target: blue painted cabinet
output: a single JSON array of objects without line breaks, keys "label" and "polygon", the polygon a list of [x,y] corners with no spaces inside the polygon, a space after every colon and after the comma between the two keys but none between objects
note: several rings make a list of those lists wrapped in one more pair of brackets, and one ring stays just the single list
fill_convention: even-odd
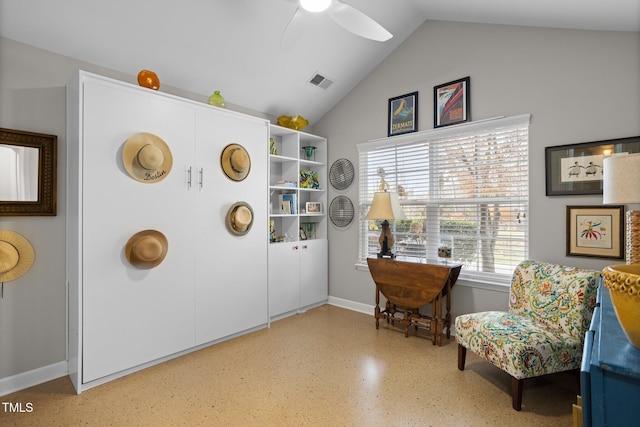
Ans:
[{"label": "blue painted cabinet", "polygon": [[638,425],[640,418],[640,350],[630,343],[622,330],[614,312],[608,289],[601,285],[598,294],[598,305],[593,316],[591,326],[586,335],[581,368],[581,386],[583,426],[590,427]]}]

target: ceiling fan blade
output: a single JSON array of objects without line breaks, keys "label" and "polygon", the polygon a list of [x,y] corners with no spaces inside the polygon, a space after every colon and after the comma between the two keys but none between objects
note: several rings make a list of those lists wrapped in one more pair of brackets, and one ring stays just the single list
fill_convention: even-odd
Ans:
[{"label": "ceiling fan blade", "polygon": [[393,35],[373,19],[351,6],[338,0],[334,0],[332,7],[328,10],[329,14],[334,20],[337,23],[345,29],[361,37],[381,42],[391,39]]},{"label": "ceiling fan blade", "polygon": [[281,50],[286,51],[291,50],[297,43],[300,39],[304,31],[305,27],[303,18],[303,14],[298,7],[295,12],[284,31],[281,37],[280,44]]}]

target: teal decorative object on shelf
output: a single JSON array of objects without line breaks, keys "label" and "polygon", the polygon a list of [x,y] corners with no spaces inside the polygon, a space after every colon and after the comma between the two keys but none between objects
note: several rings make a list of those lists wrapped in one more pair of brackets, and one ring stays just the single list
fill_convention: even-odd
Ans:
[{"label": "teal decorative object on shelf", "polygon": [[313,146],[306,146],[301,148],[304,152],[305,158],[308,160],[315,160],[315,151],[317,147]]}]

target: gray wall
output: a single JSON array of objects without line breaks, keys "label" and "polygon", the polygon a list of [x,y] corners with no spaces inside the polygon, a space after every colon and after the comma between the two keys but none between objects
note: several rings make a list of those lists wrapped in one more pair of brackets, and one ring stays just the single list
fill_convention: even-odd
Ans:
[{"label": "gray wall", "polygon": [[[544,147],[640,135],[640,33],[625,33],[537,28],[427,21],[338,104],[315,125],[315,131],[329,139],[329,164],[340,158],[348,158],[357,166],[356,143],[387,136],[387,104],[390,97],[419,91],[419,130],[433,129],[433,86],[467,76],[471,77],[471,115],[474,120],[531,113],[530,142],[530,258],[597,269],[618,261],[565,256],[565,205],[601,205],[601,196],[545,197]],[[370,305],[374,304],[374,285],[367,271],[356,270],[358,243],[357,226],[353,223],[347,230],[331,226],[329,231],[330,255],[330,293],[331,297]],[[507,308],[507,293],[480,284],[480,287],[456,286],[453,291],[453,315],[474,311]],[[357,181],[347,190],[341,193],[330,188],[329,201],[339,194],[348,195],[356,204],[359,198]]]},{"label": "gray wall", "polygon": [[[420,130],[432,128],[432,89],[434,85],[471,75],[472,117],[476,119],[532,112],[531,139],[531,230],[531,257],[600,269],[610,261],[564,257],[564,206],[568,204],[600,204],[601,197],[548,198],[544,196],[544,146],[640,135],[640,81],[640,34],[554,30],[437,22],[427,22],[393,53],[342,101],[314,126],[312,132],[329,137],[331,161],[345,156],[357,165],[355,144],[386,135],[386,111],[388,98],[417,90],[420,94]],[[66,183],[65,86],[77,70],[82,69],[134,83],[136,78],[0,38],[0,127],[56,134],[59,142],[58,217],[0,217],[0,227],[21,233],[31,241],[36,252],[36,261],[30,271],[18,280],[5,284],[4,298],[0,300],[0,380],[66,360],[66,287],[65,283]],[[330,296],[372,306],[374,295],[370,275],[353,267],[357,257],[357,227],[341,230],[330,226]],[[505,292],[460,286],[454,290],[454,314],[474,310],[506,307]],[[162,91],[205,102],[208,95],[198,95],[163,86]],[[357,202],[357,181],[344,193]],[[229,106],[235,110],[265,117],[260,113]]]}]

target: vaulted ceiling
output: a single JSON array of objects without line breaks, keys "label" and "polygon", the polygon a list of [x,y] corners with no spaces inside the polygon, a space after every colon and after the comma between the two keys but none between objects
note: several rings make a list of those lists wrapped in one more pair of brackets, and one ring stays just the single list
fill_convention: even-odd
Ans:
[{"label": "vaulted ceiling", "polygon": [[[343,0],[378,22],[394,35],[384,43],[357,37],[339,26],[325,13],[305,15],[304,30],[293,48],[283,49],[280,43],[282,34],[298,7],[295,1],[279,0],[0,0],[0,36],[135,76],[141,69],[152,69],[159,75],[161,83],[204,95],[219,89],[229,102],[274,116],[301,114],[312,122],[317,121],[422,24],[429,20],[438,20],[616,31],[640,31],[640,2],[636,0],[537,0],[528,2],[509,0]],[[307,83],[317,72],[333,82],[326,90]]]}]

